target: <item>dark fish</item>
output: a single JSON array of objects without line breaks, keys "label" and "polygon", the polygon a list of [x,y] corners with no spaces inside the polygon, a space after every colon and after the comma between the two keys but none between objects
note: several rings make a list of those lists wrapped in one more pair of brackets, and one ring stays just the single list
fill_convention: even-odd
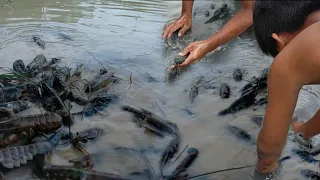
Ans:
[{"label": "dark fish", "polygon": [[45,164],[41,167],[41,171],[42,175],[46,177],[45,179],[59,179],[63,180],[72,179],[76,179],[97,180],[131,180],[128,178],[124,177],[121,175],[114,174],[108,173],[98,172],[94,170],[88,170],[80,168],[76,168],[68,166],[59,166],[47,164]]},{"label": "dark fish", "polygon": [[281,163],[285,161],[286,160],[291,159],[291,156],[287,156],[289,155],[285,156],[279,159],[278,162]]},{"label": "dark fish", "polygon": [[17,60],[13,63],[13,70],[18,73],[24,73],[26,70],[25,64],[24,64],[23,60],[19,59]]},{"label": "dark fish", "polygon": [[252,116],[250,117],[251,121],[252,121],[260,127],[262,126],[264,117],[262,116],[256,115],[258,116]]},{"label": "dark fish", "polygon": [[219,112],[218,115],[225,115],[231,113],[235,113],[250,106],[254,103],[255,99],[256,96],[258,92],[253,90],[243,95],[238,99],[233,102],[229,107]]},{"label": "dark fish", "polygon": [[269,69],[269,67],[267,68],[265,68],[262,73],[258,78],[254,77],[253,77],[251,81],[247,84],[240,90],[241,94],[242,95],[243,95],[251,91],[259,91],[267,87],[267,81]]},{"label": "dark fish", "polygon": [[189,98],[192,103],[198,94],[199,92],[199,85],[204,82],[204,76],[201,76],[197,77],[195,81],[192,84],[189,94]]},{"label": "dark fish", "polygon": [[214,14],[209,20],[205,22],[205,24],[214,22],[214,21],[224,18],[229,15],[230,15],[230,8],[228,8],[227,4],[223,4],[223,6],[218,9],[214,12]]},{"label": "dark fish", "polygon": [[226,83],[222,83],[220,87],[220,89],[219,94],[221,98],[229,98],[230,96],[231,91],[229,85]]},{"label": "dark fish", "polygon": [[267,96],[265,97],[263,97],[259,99],[254,102],[255,105],[261,105],[259,106],[266,104],[267,104],[268,101]]},{"label": "dark fish", "polygon": [[144,79],[145,79],[147,83],[154,83],[159,81],[148,73],[145,73],[144,75]]},{"label": "dark fish", "polygon": [[140,154],[149,153],[157,154],[158,153],[162,153],[163,151],[163,149],[162,148],[158,148],[150,147],[140,149],[136,149],[124,147],[118,146],[120,147],[116,147],[111,150],[113,150],[119,152],[123,152],[125,153],[132,152]]},{"label": "dark fish", "polygon": [[170,135],[174,137],[179,137],[180,133],[178,128],[176,124],[171,122],[167,120],[161,119],[160,117],[153,113],[144,109],[138,110],[132,107],[125,105],[121,108],[125,111],[132,113],[134,117],[133,121],[139,125],[140,127],[143,126],[143,127],[152,131],[157,132],[161,134],[165,134]]},{"label": "dark fish", "polygon": [[192,112],[191,110],[187,108],[183,108],[182,110],[186,113],[191,116],[195,115],[197,113]]},{"label": "dark fish", "polygon": [[249,134],[245,131],[237,127],[229,125],[228,127],[227,127],[229,131],[240,139],[247,141],[250,141],[252,139],[250,134]]},{"label": "dark fish", "polygon": [[[151,170],[147,169],[144,169],[144,170],[136,172],[133,172],[128,175],[133,176],[132,179],[141,179],[141,180],[145,179],[149,180],[152,179],[153,174],[152,174]],[[139,177],[136,177],[137,176]]]},{"label": "dark fish", "polygon": [[43,49],[45,48],[45,42],[43,40],[42,41],[40,37],[36,36],[32,36],[34,42]]},{"label": "dark fish", "polygon": [[312,156],[315,156],[309,152],[305,150],[293,149],[292,151],[296,154],[304,161],[311,163],[316,163],[320,162],[320,161],[316,159]]},{"label": "dark fish", "polygon": [[178,76],[179,76],[189,68],[187,67],[183,67],[173,68],[171,67],[178,64],[182,64],[185,61],[189,54],[185,55],[187,56],[181,57],[176,57],[173,62],[170,63],[165,72],[165,77],[164,82],[171,83],[175,81]]},{"label": "dark fish", "polygon": [[215,5],[213,4],[211,4],[210,8],[213,10],[215,7]]},{"label": "dark fish", "polygon": [[210,14],[208,10],[206,10],[204,14],[205,14],[205,17],[208,17]]},{"label": "dark fish", "polygon": [[176,154],[178,152],[180,144],[180,138],[178,137],[173,139],[172,139],[169,144],[165,151],[163,153],[161,157],[160,164],[160,169],[162,175],[163,168],[169,161],[169,160],[173,158],[174,154]]},{"label": "dark fish", "polygon": [[164,178],[168,180],[173,180],[177,178],[180,173],[185,172],[190,166],[196,158],[198,155],[198,150],[195,148],[189,148],[187,152],[188,154],[188,156],[184,158],[178,166],[169,177]]},{"label": "dark fish", "polygon": [[243,77],[243,73],[242,72],[239,68],[236,68],[233,73],[233,78],[237,81],[241,81]]},{"label": "dark fish", "polygon": [[60,32],[61,33],[58,33],[59,36],[64,39],[67,40],[73,41],[73,38],[72,40],[71,36],[64,34]]},{"label": "dark fish", "polygon": [[303,169],[302,171],[301,169],[301,174],[308,178],[312,179],[313,180],[320,180],[320,173],[318,172],[312,171],[314,170]]}]

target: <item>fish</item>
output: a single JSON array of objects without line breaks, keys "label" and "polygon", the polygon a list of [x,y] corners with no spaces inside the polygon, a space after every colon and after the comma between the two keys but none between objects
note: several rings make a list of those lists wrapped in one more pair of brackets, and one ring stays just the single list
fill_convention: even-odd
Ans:
[{"label": "fish", "polygon": [[243,77],[243,73],[242,72],[239,68],[236,68],[233,73],[233,78],[237,81],[241,81]]},{"label": "fish", "polygon": [[252,139],[252,138],[250,134],[249,134],[245,131],[235,126],[233,126],[229,125],[227,128],[229,131],[240,139],[247,141],[253,140]]},{"label": "fish", "polygon": [[260,127],[262,127],[264,117],[262,116],[258,115],[256,116],[252,116],[250,117],[251,121],[252,121]]},{"label": "fish", "polygon": [[192,84],[191,87],[189,94],[189,98],[192,103],[198,94],[199,92],[199,85],[204,82],[204,76],[199,76],[199,78],[198,76]]},{"label": "fish", "polygon": [[258,93],[258,91],[255,91],[253,90],[243,95],[232,103],[230,106],[225,109],[218,112],[218,115],[224,115],[232,113],[232,114],[238,112],[238,111],[246,108],[252,105],[253,104]]},{"label": "fish", "polygon": [[223,4],[220,8],[215,11],[213,16],[203,24],[206,24],[211,23],[217,20],[227,17],[229,14],[230,16],[230,10],[232,9],[228,8],[227,4]]},{"label": "fish", "polygon": [[32,36],[33,41],[40,47],[43,49],[45,48],[45,43],[40,37],[36,36]]},{"label": "fish", "polygon": [[220,89],[219,94],[221,98],[229,98],[230,97],[231,89],[230,91],[230,86],[226,83],[222,83],[220,87]]}]

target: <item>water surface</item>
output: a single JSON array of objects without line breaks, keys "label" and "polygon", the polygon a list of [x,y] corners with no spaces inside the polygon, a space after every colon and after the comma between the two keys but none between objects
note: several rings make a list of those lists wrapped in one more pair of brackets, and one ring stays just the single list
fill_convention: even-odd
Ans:
[{"label": "water surface", "polygon": [[[161,35],[164,25],[169,21],[179,16],[181,5],[180,1],[140,0],[129,0],[125,1],[115,0],[86,1],[74,0],[32,0],[28,1],[18,0],[12,0],[12,4],[6,1],[0,8],[0,59],[3,67],[11,67],[14,60],[21,59],[28,63],[38,54],[43,53],[47,58],[61,57],[71,66],[82,63],[86,66],[88,79],[92,75],[91,70],[97,71],[100,67],[98,60],[108,69],[116,70],[118,76],[125,80],[123,84],[112,89],[122,95],[120,104],[127,104],[147,109],[178,124],[182,135],[181,151],[186,144],[199,150],[198,158],[188,171],[190,176],[216,170],[241,166],[252,165],[256,162],[255,145],[241,141],[229,133],[225,127],[229,124],[233,124],[245,129],[255,138],[260,128],[253,126],[247,115],[258,114],[263,115],[264,107],[254,111],[250,108],[235,115],[230,115],[223,117],[216,116],[217,112],[229,105],[238,95],[238,90],[251,78],[260,74],[264,68],[270,64],[272,59],[262,55],[258,48],[251,29],[245,32],[237,38],[209,54],[199,63],[195,64],[172,85],[163,82],[165,69],[171,59],[175,57],[176,53],[166,51]],[[141,148],[151,146],[164,149],[169,139],[160,139],[148,135],[131,122],[131,115],[118,110],[120,106],[114,105],[100,115],[82,121],[78,120],[72,128],[74,132],[83,130],[89,127],[103,127],[106,133],[96,142],[85,147],[89,153],[96,153],[103,148],[107,152],[98,156],[100,160],[95,167],[99,171],[122,174],[147,167],[138,157],[128,154],[120,154],[107,149],[120,146],[131,148]],[[203,24],[207,19],[204,15],[205,10],[209,10],[211,15],[210,5],[212,1],[195,1],[193,23],[191,37],[202,40],[207,38],[220,29],[229,19],[225,19],[209,24]],[[217,88],[200,93],[192,105],[188,98],[188,91],[193,80],[198,76],[202,75],[209,79],[222,74],[228,74],[224,77],[220,78],[212,82]],[[300,162],[296,157],[284,163],[284,170],[279,178],[286,179],[303,179],[297,171],[310,165]],[[249,168],[221,173],[205,177],[209,179],[251,179],[253,168]],[[313,115],[319,102],[314,101],[314,109],[306,111],[307,105],[311,96],[308,94],[300,98],[297,113],[301,118],[308,119]],[[218,87],[223,81],[230,84],[232,88],[231,98],[222,100],[218,95]],[[236,82],[232,79],[231,71],[238,67],[245,69],[244,81]],[[37,35],[47,42],[44,50],[38,47],[31,39],[31,35]],[[159,153],[147,155],[152,165],[158,174]],[[72,153],[63,152],[52,162],[60,165],[68,163],[62,157],[72,157]],[[240,5],[238,1],[226,2],[234,14],[239,9]],[[18,169],[7,175],[11,179],[26,179],[15,176],[23,169]],[[290,154],[290,150],[294,143],[290,143],[291,136],[284,154]],[[221,6],[224,1],[214,1],[216,7]],[[193,116],[185,112],[185,108],[193,112]],[[129,78],[133,84],[129,85]],[[63,38],[67,36],[72,39]]]}]

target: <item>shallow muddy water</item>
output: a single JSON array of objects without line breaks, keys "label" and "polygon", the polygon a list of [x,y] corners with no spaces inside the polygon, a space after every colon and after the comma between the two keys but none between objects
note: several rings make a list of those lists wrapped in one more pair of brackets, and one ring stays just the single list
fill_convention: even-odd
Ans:
[{"label": "shallow muddy water", "polygon": [[[84,130],[90,127],[100,127],[104,129],[104,134],[95,142],[91,143],[85,147],[88,152],[95,154],[96,159],[95,170],[109,173],[124,174],[150,166],[139,160],[139,155],[128,153],[121,153],[111,150],[113,147],[144,148],[151,146],[158,148],[165,148],[170,139],[159,139],[144,133],[142,129],[133,124],[131,115],[119,110],[119,105],[126,104],[147,109],[170,121],[177,123],[182,135],[182,139],[180,151],[187,145],[198,149],[199,155],[194,164],[189,168],[188,173],[191,176],[211,171],[255,164],[256,160],[256,147],[251,143],[240,141],[226,130],[226,125],[231,124],[247,130],[255,139],[259,131],[259,127],[253,125],[248,116],[253,114],[264,115],[264,108],[244,110],[234,115],[228,115],[224,117],[217,117],[217,112],[228,106],[238,95],[239,90],[253,75],[257,76],[271,63],[272,59],[262,55],[258,48],[251,28],[237,38],[209,54],[200,62],[193,65],[172,84],[164,83],[164,73],[167,65],[177,54],[167,49],[161,37],[164,25],[169,21],[178,17],[180,13],[181,3],[177,1],[143,0],[128,0],[124,1],[110,0],[88,1],[72,0],[31,0],[27,1],[19,0],[3,1],[0,7],[0,59],[3,67],[11,67],[14,60],[21,59],[28,63],[38,54],[44,54],[47,58],[61,57],[71,66],[83,63],[86,67],[86,77],[90,79],[100,68],[98,60],[108,69],[114,70],[118,76],[125,80],[119,85],[111,89],[121,95],[119,103],[111,106],[100,115],[82,120],[76,118],[76,124],[70,129],[74,132]],[[225,1],[195,1],[193,23],[190,37],[202,40],[208,38],[226,23],[228,18],[217,21],[213,23],[204,24],[208,17],[203,16],[206,10],[210,10],[210,17],[213,12],[209,7],[213,2],[217,8]],[[311,91],[302,90],[295,113],[300,119],[307,120],[315,113],[319,105],[320,99],[311,93],[320,91],[319,86],[313,86]],[[294,154],[292,159],[285,162],[279,179],[303,179],[298,170],[306,168],[317,170],[316,166],[301,162]],[[199,93],[194,102],[190,103],[188,96],[191,83],[197,77],[201,75],[208,79],[222,75],[226,75],[213,81],[214,89]],[[215,174],[197,179],[219,179],[242,180],[252,179],[254,167]],[[74,158],[73,152],[58,151],[51,162],[58,165],[67,165],[66,159]],[[25,166],[5,174],[8,179],[31,179],[26,177],[18,177],[21,171],[29,173],[32,179],[32,168]],[[228,82],[231,87],[231,97],[227,99],[221,99],[217,90],[222,82]],[[158,175],[159,172],[158,162],[162,152],[150,152],[147,156]],[[245,70],[244,80],[236,83],[232,78],[232,70],[238,67]],[[44,50],[37,46],[31,39],[31,35],[38,35],[47,43]],[[240,2],[228,0],[227,4],[234,14],[240,7]],[[291,150],[294,144],[290,135],[283,155],[292,154]],[[31,114],[39,111],[35,109],[23,114]],[[186,113],[185,108],[194,113]]]}]

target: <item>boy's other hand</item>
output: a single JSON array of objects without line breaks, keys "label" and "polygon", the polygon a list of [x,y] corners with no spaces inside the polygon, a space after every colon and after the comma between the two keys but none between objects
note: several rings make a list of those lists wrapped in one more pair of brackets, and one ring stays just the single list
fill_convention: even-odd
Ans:
[{"label": "boy's other hand", "polygon": [[192,24],[192,16],[185,13],[186,14],[183,14],[176,20],[167,26],[163,33],[163,39],[170,38],[174,32],[180,29],[178,36],[182,36],[190,28]]},{"label": "boy's other hand", "polygon": [[185,56],[188,54],[189,54],[185,61],[181,64],[178,64],[171,68],[182,67],[184,67],[191,64],[192,63],[196,61],[198,61],[202,59],[209,51],[209,45],[208,41],[197,41],[199,42],[194,42],[188,45],[183,51],[184,52],[179,53],[180,56]]}]

